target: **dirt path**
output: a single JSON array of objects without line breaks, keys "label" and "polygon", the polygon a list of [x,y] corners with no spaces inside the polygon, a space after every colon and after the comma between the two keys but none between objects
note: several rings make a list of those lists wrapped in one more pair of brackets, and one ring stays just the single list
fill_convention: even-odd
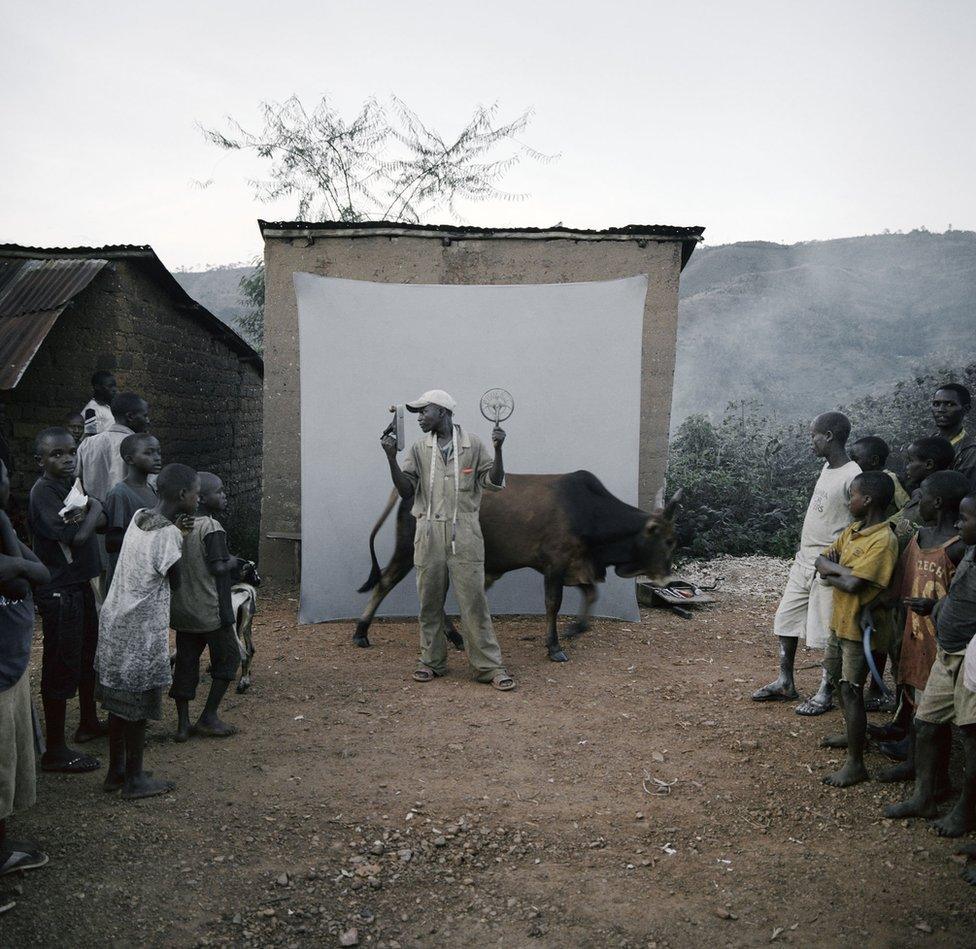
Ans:
[{"label": "dirt path", "polygon": [[[228,700],[227,717],[243,729],[235,739],[172,744],[170,720],[154,727],[148,766],[180,783],[175,795],[131,805],[100,791],[100,776],[42,776],[38,805],[10,827],[43,842],[52,857],[48,868],[0,883],[0,905],[13,897],[19,906],[0,918],[0,946],[266,945],[301,946],[353,944],[376,946],[666,946],[863,943],[880,946],[973,944],[976,892],[961,881],[949,845],[923,827],[883,820],[880,809],[902,791],[873,782],[842,793],[819,781],[837,755],[816,747],[822,733],[838,728],[838,715],[813,721],[797,718],[789,706],[754,706],[747,696],[773,669],[772,604],[726,601],[688,622],[658,611],[645,612],[641,623],[603,622],[571,648],[569,664],[547,662],[538,619],[502,619],[496,625],[519,691],[502,695],[468,680],[456,655],[451,676],[425,686],[410,682],[416,635],[413,624],[378,623],[368,652],[350,647],[351,624],[298,627],[293,599],[263,602],[253,690]],[[811,692],[819,672],[802,670],[800,688]]]}]

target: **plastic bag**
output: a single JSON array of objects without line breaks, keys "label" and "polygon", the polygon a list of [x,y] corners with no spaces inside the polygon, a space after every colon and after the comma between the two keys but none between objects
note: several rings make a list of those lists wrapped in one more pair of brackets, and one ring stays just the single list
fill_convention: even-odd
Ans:
[{"label": "plastic bag", "polygon": [[63,518],[72,513],[86,508],[89,500],[82,487],[80,479],[76,479],[74,484],[65,499],[65,503],[59,514]]}]

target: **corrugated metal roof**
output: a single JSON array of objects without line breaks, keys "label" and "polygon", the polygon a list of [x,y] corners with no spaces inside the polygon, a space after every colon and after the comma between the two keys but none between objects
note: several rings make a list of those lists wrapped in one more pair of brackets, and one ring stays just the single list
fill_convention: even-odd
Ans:
[{"label": "corrugated metal roof", "polygon": [[31,361],[64,308],[63,306],[55,309],[0,318],[0,390],[10,390],[16,387]]},{"label": "corrugated metal roof", "polygon": [[[60,260],[26,260],[0,290],[0,317],[14,317],[30,313],[60,309],[89,284],[107,263],[105,259],[89,259],[81,260],[64,259]],[[0,323],[0,334],[8,331],[5,324]]]},{"label": "corrugated metal roof", "polygon": [[[43,248],[0,243],[0,390],[14,387],[65,305],[92,280],[107,262],[122,260],[130,262],[169,294],[174,306],[201,325],[214,337],[238,353],[242,361],[254,364],[263,376],[263,361],[258,353],[235,331],[207,309],[191,298],[148,245],[108,245],[100,247]],[[74,266],[97,265],[83,284],[79,283],[58,307],[49,301],[50,311],[35,311],[15,329],[12,322],[22,317],[5,317],[8,307],[2,300],[11,301],[10,311],[27,304],[35,306],[41,302],[41,293],[31,295],[9,288],[15,277],[19,279],[19,269],[4,283],[4,276],[10,272],[10,266],[21,268],[28,264],[34,272],[60,263]],[[51,301],[65,294],[65,288],[55,293],[54,267],[50,275],[38,279],[51,282],[47,291]],[[14,300],[21,300],[15,308]],[[36,317],[36,325],[29,321]]]},{"label": "corrugated metal roof", "polygon": [[66,305],[89,284],[108,262],[104,259],[16,260],[7,259],[0,273],[0,390],[8,390],[16,387],[37,351]]}]

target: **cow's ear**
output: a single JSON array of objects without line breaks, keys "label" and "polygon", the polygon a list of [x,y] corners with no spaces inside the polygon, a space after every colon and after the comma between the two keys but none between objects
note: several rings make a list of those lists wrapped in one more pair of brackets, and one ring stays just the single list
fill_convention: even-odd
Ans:
[{"label": "cow's ear", "polygon": [[683,489],[679,488],[668,503],[664,511],[664,518],[670,520],[674,515],[683,497]]}]

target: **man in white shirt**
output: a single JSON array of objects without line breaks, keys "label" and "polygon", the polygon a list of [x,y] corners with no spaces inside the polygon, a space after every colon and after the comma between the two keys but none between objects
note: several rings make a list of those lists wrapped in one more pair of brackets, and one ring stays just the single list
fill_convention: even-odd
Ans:
[{"label": "man in white shirt", "polygon": [[105,370],[99,370],[92,375],[91,382],[93,397],[83,408],[82,414],[85,424],[85,435],[89,436],[102,433],[108,429],[115,421],[111,408],[111,404],[117,393],[117,383],[113,374]]},{"label": "man in white shirt", "polygon": [[[794,680],[795,657],[799,640],[803,638],[808,648],[824,649],[829,637],[833,593],[831,588],[818,582],[815,566],[817,557],[838,538],[852,520],[848,506],[851,482],[861,473],[860,466],[850,460],[845,447],[852,428],[849,419],[840,412],[827,412],[816,417],[810,427],[814,455],[826,459],[808,506],[801,533],[800,547],[791,566],[787,584],[774,619],[774,633],[779,639],[780,674],[777,679],[753,693],[752,698],[756,702],[790,701],[798,698]],[[811,716],[828,711],[833,705],[832,688],[825,671],[816,695],[797,707],[797,714]]]},{"label": "man in white shirt", "polygon": [[135,393],[125,392],[115,396],[112,405],[113,416],[117,420],[102,433],[86,437],[78,447],[76,476],[80,478],[86,494],[95,497],[103,504],[112,487],[124,480],[126,467],[120,451],[121,443],[127,436],[147,431],[149,426],[149,408],[147,402]]}]

